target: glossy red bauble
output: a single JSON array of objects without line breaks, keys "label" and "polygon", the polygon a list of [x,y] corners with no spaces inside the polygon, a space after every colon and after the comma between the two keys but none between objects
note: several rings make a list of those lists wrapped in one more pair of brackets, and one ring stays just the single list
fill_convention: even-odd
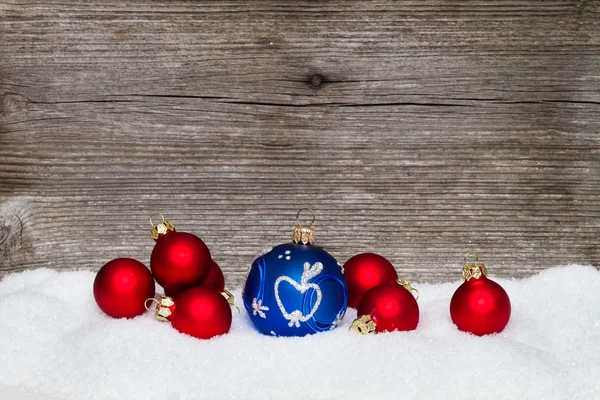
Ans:
[{"label": "glossy red bauble", "polygon": [[384,283],[370,290],[364,295],[359,304],[357,311],[357,316],[370,315],[372,320],[376,325],[376,332],[393,331],[407,331],[416,329],[419,319],[419,308],[416,300],[412,293],[402,286],[396,283]]},{"label": "glossy red bauble", "polygon": [[463,283],[456,291],[453,296],[450,303],[450,312],[452,320],[460,330],[472,333],[479,336],[500,332],[505,328],[509,321],[511,313],[511,305],[510,300],[506,292],[500,285],[483,275],[479,278],[471,278]]},{"label": "glossy red bauble", "polygon": [[94,297],[101,310],[108,315],[115,318],[132,318],[144,313],[145,309],[144,304],[145,300],[155,295],[155,285],[153,277],[147,267],[139,261],[128,258],[119,258],[106,263],[98,272],[94,281],[93,288]]},{"label": "glossy red bauble", "polygon": [[200,285],[208,275],[211,267],[212,260],[209,250],[202,240],[193,234],[182,232],[171,232],[159,237],[151,255],[150,265],[154,278],[165,290],[165,294],[176,299],[184,290],[194,286]]},{"label": "glossy red bauble", "polygon": [[348,307],[357,308],[362,298],[367,291],[381,284],[388,283],[394,283],[398,278],[397,272],[391,263],[385,258],[379,255],[372,253],[363,253],[351,257],[343,266],[346,285],[348,292]]},{"label": "glossy red bauble", "polygon": [[207,287],[221,292],[225,290],[225,282],[223,272],[219,266],[216,262],[212,261],[211,267],[207,277],[202,284],[203,287]]},{"label": "glossy red bauble", "polygon": [[176,301],[176,308],[170,318],[172,326],[178,331],[200,339],[208,339],[220,335],[225,334],[230,330],[232,319],[232,314],[230,306],[225,298],[220,292],[204,287],[194,287],[183,292]]}]

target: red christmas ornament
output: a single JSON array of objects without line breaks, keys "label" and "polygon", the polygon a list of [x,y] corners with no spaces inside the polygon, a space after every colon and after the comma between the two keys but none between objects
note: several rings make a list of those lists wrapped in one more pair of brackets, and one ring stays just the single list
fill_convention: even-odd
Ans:
[{"label": "red christmas ornament", "polygon": [[176,232],[174,227],[169,221],[165,221],[163,216],[163,221],[155,226],[151,220],[152,228],[151,235],[157,241],[151,255],[150,266],[154,278],[164,289],[167,296],[176,298],[185,290],[194,286],[201,285],[208,275],[211,268],[212,259],[209,250],[202,240],[193,234],[181,232]]},{"label": "red christmas ornament", "polygon": [[351,328],[362,334],[376,333],[388,331],[407,331],[416,329],[419,319],[419,308],[416,300],[412,293],[417,291],[411,287],[409,283],[403,280],[399,280],[395,283],[388,283],[382,284],[370,290],[364,295],[359,304],[357,312],[358,317],[353,323]]},{"label": "red christmas ornament", "polygon": [[158,300],[151,298],[146,300],[156,302],[156,308],[152,310],[148,308],[147,309],[155,314],[157,319],[164,321],[169,320],[174,328],[180,332],[201,339],[209,339],[215,336],[226,334],[231,327],[232,315],[230,304],[233,304],[233,298],[229,292],[220,293],[212,289],[201,287],[194,287],[185,291],[175,300],[169,297],[163,296]]},{"label": "red christmas ornament", "polygon": [[[465,281],[455,292],[450,303],[450,313],[452,320],[460,330],[472,333],[479,336],[500,332],[505,328],[509,321],[511,313],[511,303],[506,291],[497,283],[487,278],[487,270],[484,264],[478,262],[478,255],[470,251],[465,257],[465,265],[463,269],[463,277]],[[475,255],[475,263],[467,263],[467,255]]]},{"label": "red christmas ornament", "polygon": [[218,291],[223,292],[225,288],[225,282],[223,272],[219,266],[216,262],[212,261],[211,267],[207,277],[202,284],[203,287],[207,287]]},{"label": "red christmas ornament", "polygon": [[377,254],[371,253],[363,253],[351,257],[343,266],[346,285],[348,292],[348,307],[357,308],[362,298],[367,291],[381,284],[388,283],[394,283],[398,278],[397,272],[391,263],[385,258]]},{"label": "red christmas ornament", "polygon": [[93,288],[94,297],[101,310],[108,315],[114,318],[132,318],[142,314],[144,311],[144,300],[155,295],[155,285],[153,277],[147,267],[139,261],[129,258],[119,258],[106,263],[98,272],[94,281]]}]

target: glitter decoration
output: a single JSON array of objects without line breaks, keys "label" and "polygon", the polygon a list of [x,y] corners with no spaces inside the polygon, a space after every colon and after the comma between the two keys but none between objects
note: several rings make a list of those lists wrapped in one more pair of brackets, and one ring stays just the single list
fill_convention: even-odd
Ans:
[{"label": "glitter decoration", "polygon": [[[290,321],[288,326],[293,326],[300,327],[300,322],[306,322],[313,316],[318,309],[322,298],[322,293],[320,287],[313,283],[308,283],[308,281],[322,272],[323,268],[322,263],[318,262],[311,266],[307,261],[304,265],[304,273],[302,274],[301,283],[299,284],[287,276],[281,276],[275,281],[274,290],[276,300],[284,318]],[[304,294],[308,289],[313,288],[317,294],[317,298],[309,314],[305,315],[299,310],[295,310],[291,313],[287,312],[280,298],[278,289],[280,284],[285,281],[289,283],[301,293]]]},{"label": "glitter decoration", "polygon": [[260,303],[263,301],[259,299],[258,302],[256,298],[254,298],[252,303],[253,315],[258,315],[262,318],[266,318],[266,313],[265,315],[264,311],[269,311],[269,307],[264,306]]}]

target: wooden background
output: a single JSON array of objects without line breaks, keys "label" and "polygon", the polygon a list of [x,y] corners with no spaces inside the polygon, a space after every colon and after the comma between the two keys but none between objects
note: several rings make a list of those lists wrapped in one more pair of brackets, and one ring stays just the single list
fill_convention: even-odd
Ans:
[{"label": "wooden background", "polygon": [[463,252],[475,248],[495,276],[527,276],[544,268],[567,263],[600,264],[600,1],[284,1],[280,2],[82,1],[39,2],[0,0],[0,274],[39,267],[97,269],[112,257],[129,256],[147,263],[153,244],[148,235],[150,213],[161,210],[180,229],[202,236],[225,271],[230,287],[239,286],[251,261],[262,248],[290,240],[296,211],[305,205],[317,212],[317,241],[342,262],[357,252],[375,251],[389,258],[406,279],[424,281],[459,280]]}]

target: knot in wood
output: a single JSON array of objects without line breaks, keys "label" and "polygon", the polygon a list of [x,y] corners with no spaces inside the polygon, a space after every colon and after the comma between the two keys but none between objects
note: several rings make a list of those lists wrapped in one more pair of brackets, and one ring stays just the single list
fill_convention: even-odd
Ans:
[{"label": "knot in wood", "polygon": [[320,87],[323,81],[323,77],[321,75],[317,74],[313,74],[311,77],[310,82],[312,86],[316,87]]}]

